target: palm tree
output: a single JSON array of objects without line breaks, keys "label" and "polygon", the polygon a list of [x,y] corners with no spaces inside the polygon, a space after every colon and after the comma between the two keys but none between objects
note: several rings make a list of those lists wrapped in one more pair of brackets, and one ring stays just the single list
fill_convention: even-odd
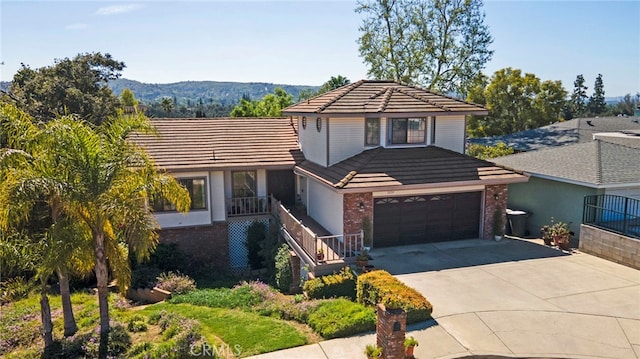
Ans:
[{"label": "palm tree", "polygon": [[147,258],[157,245],[156,222],[147,203],[161,197],[175,204],[178,210],[187,211],[190,205],[189,193],[173,177],[157,171],[153,162],[144,151],[126,140],[133,131],[152,131],[144,115],[120,116],[105,122],[94,130],[87,123],[70,118],[64,118],[54,121],[48,129],[45,145],[60,148],[57,163],[67,174],[61,184],[67,186],[61,199],[65,215],[91,233],[95,261],[94,268],[97,281],[101,333],[106,336],[109,330],[108,291],[109,268],[121,291],[126,291],[131,279],[131,274],[127,251],[131,250],[139,261]]},{"label": "palm tree", "polygon": [[54,174],[61,170],[55,160],[54,151],[41,145],[42,132],[31,121],[29,117],[9,106],[2,106],[0,126],[8,136],[8,143],[12,148],[2,150],[0,160],[0,206],[5,210],[0,212],[0,228],[7,230],[21,227],[30,229],[30,239],[40,238],[41,243],[34,242],[25,256],[29,257],[39,253],[40,259],[36,266],[41,278],[45,282],[54,271],[58,277],[63,310],[64,326],[64,336],[70,336],[78,332],[70,299],[69,279],[70,267],[75,274],[84,275],[92,270],[92,251],[86,233],[82,233],[82,229],[70,222],[63,216],[61,198],[64,187],[52,179]]},{"label": "palm tree", "polygon": [[[128,252],[132,251],[138,260],[146,259],[157,243],[156,223],[148,203],[158,198],[163,198],[174,204],[179,211],[187,211],[190,205],[189,192],[172,177],[155,169],[154,164],[144,151],[126,140],[133,131],[152,131],[151,127],[143,115],[124,116],[120,115],[95,128],[85,122],[71,117],[62,117],[50,122],[41,130],[23,121],[5,122],[3,128],[11,134],[33,132],[39,146],[32,148],[32,152],[49,148],[49,157],[43,157],[57,166],[53,173],[44,171],[47,175],[37,180],[47,184],[46,188],[57,188],[54,198],[56,210],[73,224],[90,234],[94,257],[94,269],[97,281],[102,349],[109,330],[108,291],[109,268],[121,291],[126,291],[131,279]],[[15,217],[26,217],[30,205],[35,201],[34,196],[25,193],[20,201],[6,202]],[[14,113],[14,117],[24,120],[27,115]],[[0,205],[0,220],[4,208]],[[16,108],[2,108],[10,112]],[[20,142],[25,140],[16,135]],[[4,152],[12,154],[12,149]],[[48,167],[44,164],[39,169]]]}]

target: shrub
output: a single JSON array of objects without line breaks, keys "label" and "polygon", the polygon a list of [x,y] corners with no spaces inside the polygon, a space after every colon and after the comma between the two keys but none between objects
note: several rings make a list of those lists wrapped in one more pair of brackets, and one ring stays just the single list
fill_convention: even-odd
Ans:
[{"label": "shrub", "polygon": [[352,270],[348,267],[343,267],[339,273],[323,276],[309,280],[304,283],[303,289],[310,298],[315,299],[345,297],[355,301],[356,297],[356,277]]},{"label": "shrub", "polygon": [[373,310],[361,304],[352,302],[346,299],[336,299],[321,303],[315,311],[309,314],[308,321],[309,326],[315,331],[319,333],[325,339],[348,336],[374,330],[376,323],[376,316]]},{"label": "shrub", "polygon": [[157,278],[156,286],[160,288],[176,294],[182,294],[187,293],[196,289],[196,284],[194,280],[188,276],[177,273],[170,272],[161,274]]},{"label": "shrub", "polygon": [[127,326],[127,330],[131,332],[142,332],[147,331],[147,326],[145,322],[145,318],[141,315],[135,315],[128,321]]},{"label": "shrub", "polygon": [[319,300],[306,300],[298,301],[294,300],[294,302],[290,302],[282,306],[282,319],[289,320],[294,320],[301,323],[307,323],[308,321],[309,315],[315,311],[321,303]]},{"label": "shrub", "polygon": [[290,261],[290,249],[288,245],[282,244],[278,250],[276,256],[275,269],[276,267],[275,279],[276,285],[278,289],[284,292],[288,292],[290,287],[292,283],[292,271]]},{"label": "shrub", "polygon": [[[119,357],[125,354],[131,345],[131,337],[123,326],[118,323],[111,323],[108,336],[107,353],[107,357]],[[100,328],[98,327],[91,333],[83,338],[83,342],[81,346],[81,349],[85,357],[97,358],[99,353],[100,339]]]},{"label": "shrub", "polygon": [[260,252],[263,243],[267,236],[266,233],[267,229],[264,223],[255,221],[247,228],[247,239],[245,245],[247,249],[248,255],[248,261],[251,269],[259,269],[263,267],[263,261],[264,259]]},{"label": "shrub", "polygon": [[398,306],[407,312],[407,323],[414,323],[427,320],[431,318],[431,314],[433,309],[431,303],[422,295],[414,289],[407,286],[387,272],[380,270],[376,270],[359,276],[357,282],[357,302],[362,304],[375,306],[378,303],[383,302],[392,303]]},{"label": "shrub", "polygon": [[188,265],[190,262],[185,254],[178,247],[176,243],[159,243],[155,250],[150,256],[146,265],[157,268],[164,272],[173,271],[188,272]]},{"label": "shrub", "polygon": [[151,266],[143,265],[145,266],[140,266],[133,270],[132,273],[131,288],[153,288],[157,280],[157,277],[162,274],[161,270],[155,267]]},{"label": "shrub", "polygon": [[34,282],[26,280],[24,277],[16,277],[14,278],[10,278],[3,282],[0,282],[0,305],[15,301],[21,299],[26,298],[29,294],[34,288]]}]

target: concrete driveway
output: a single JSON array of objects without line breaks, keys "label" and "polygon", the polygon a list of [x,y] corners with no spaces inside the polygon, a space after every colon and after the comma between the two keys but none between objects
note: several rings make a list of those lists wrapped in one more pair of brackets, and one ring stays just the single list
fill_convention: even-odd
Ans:
[{"label": "concrete driveway", "polygon": [[[640,358],[640,271],[575,251],[563,252],[532,242],[513,239],[506,239],[500,242],[476,240],[375,249],[371,253],[374,267],[387,270],[425,295],[434,305],[433,321],[409,327],[408,335],[414,336],[420,344],[416,349],[416,358],[507,357],[568,358]],[[260,355],[255,358],[363,358],[362,350],[366,344],[375,343],[375,335],[371,333],[354,337],[330,340],[311,345]]]}]

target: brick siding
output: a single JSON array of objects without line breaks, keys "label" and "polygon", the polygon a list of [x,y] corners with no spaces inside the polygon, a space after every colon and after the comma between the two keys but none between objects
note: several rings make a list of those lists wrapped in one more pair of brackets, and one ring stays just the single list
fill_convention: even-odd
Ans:
[{"label": "brick siding", "polygon": [[[362,230],[363,219],[367,216],[372,223],[373,219],[373,200],[372,193],[348,193],[343,195],[343,232],[346,234],[351,234],[356,233]],[[361,209],[360,203],[364,204],[364,209]]]},{"label": "brick siding", "polygon": [[215,267],[228,269],[229,264],[227,222],[217,222],[212,225],[208,226],[179,228],[163,229],[159,231],[160,243],[173,243],[177,244],[179,249],[196,262],[207,263],[212,263]]},{"label": "brick siding", "polygon": [[502,209],[503,223],[506,223],[506,213],[508,194],[508,188],[506,184],[504,185],[496,185],[486,186],[485,190],[483,228],[482,239],[493,239],[493,220],[495,209],[498,207]]}]

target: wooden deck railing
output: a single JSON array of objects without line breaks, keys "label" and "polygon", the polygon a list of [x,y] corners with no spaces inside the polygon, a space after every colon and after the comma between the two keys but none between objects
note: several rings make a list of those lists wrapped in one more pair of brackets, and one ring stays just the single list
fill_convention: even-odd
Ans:
[{"label": "wooden deck railing", "polygon": [[[355,258],[356,254],[363,249],[363,232],[352,234],[345,234],[326,236],[319,236],[310,229],[302,224],[289,210],[274,199],[273,204],[274,215],[281,221],[282,229],[286,232],[285,236],[296,242],[296,244],[304,250],[306,254],[316,265],[339,260],[345,260],[349,258]],[[322,253],[321,257],[317,254]]]},{"label": "wooden deck railing", "polygon": [[226,201],[227,215],[231,217],[234,216],[259,215],[270,214],[271,210],[272,196],[260,196],[258,197],[227,198]]}]

